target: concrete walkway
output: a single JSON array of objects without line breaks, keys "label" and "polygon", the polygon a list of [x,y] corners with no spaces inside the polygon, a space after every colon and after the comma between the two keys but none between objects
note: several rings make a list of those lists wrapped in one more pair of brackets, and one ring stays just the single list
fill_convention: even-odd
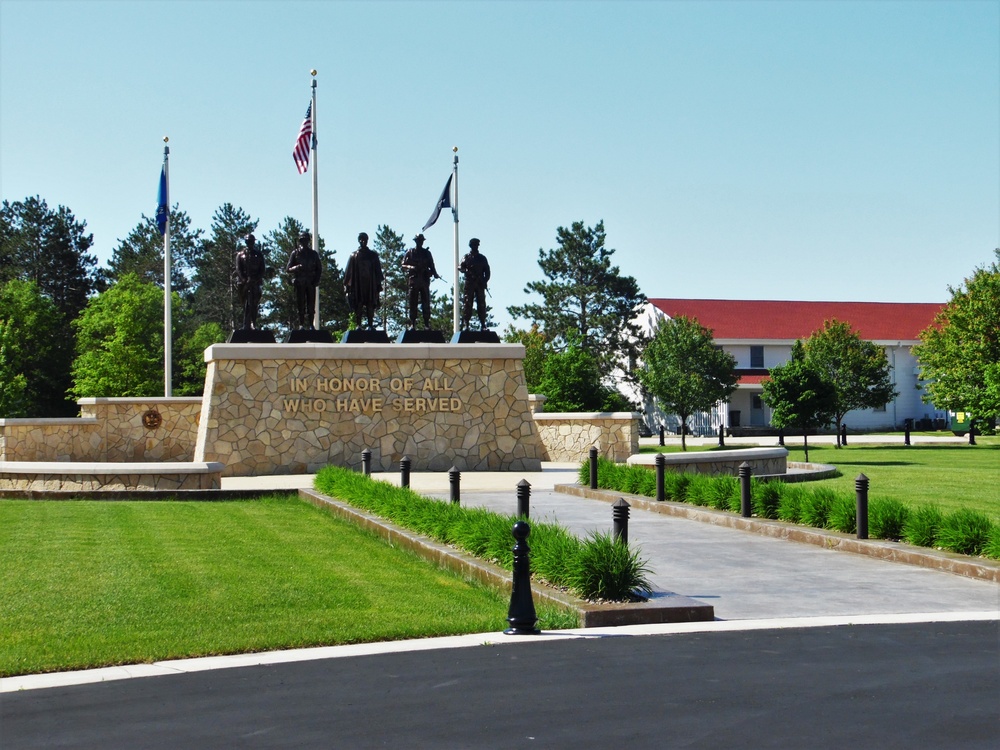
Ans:
[{"label": "concrete walkway", "polygon": [[[1000,585],[951,574],[759,535],[632,508],[628,536],[648,565],[654,589],[683,595],[714,605],[716,617],[722,620],[938,612],[995,612],[1000,618]],[[579,536],[612,529],[612,512],[609,503],[554,492],[555,485],[577,482],[577,464],[552,464],[535,473],[466,472],[461,475],[460,500],[464,506],[487,508],[510,515],[517,510],[516,486],[523,478],[531,484],[530,520],[559,523]],[[313,476],[223,479],[223,488],[260,487],[260,481],[282,488],[311,487]],[[450,488],[448,473],[423,473],[411,475],[411,488],[423,494],[448,499]],[[374,477],[399,485],[399,473],[385,473]]]}]

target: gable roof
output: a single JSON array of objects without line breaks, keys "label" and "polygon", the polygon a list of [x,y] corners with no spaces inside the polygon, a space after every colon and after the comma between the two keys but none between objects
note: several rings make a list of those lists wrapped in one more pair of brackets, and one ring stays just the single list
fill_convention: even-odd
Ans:
[{"label": "gable roof", "polygon": [[862,339],[876,341],[917,341],[920,332],[932,324],[937,313],[944,307],[943,303],[812,302],[806,301],[711,300],[650,298],[648,302],[670,318],[682,316],[697,319],[701,325],[711,330],[715,339],[787,340],[806,339],[814,332],[821,329],[825,321],[833,319],[850,324]]}]

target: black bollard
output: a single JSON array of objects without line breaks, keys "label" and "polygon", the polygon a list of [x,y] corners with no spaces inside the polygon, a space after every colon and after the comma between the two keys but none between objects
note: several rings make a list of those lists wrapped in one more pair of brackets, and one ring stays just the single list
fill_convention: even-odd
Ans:
[{"label": "black bollard", "polygon": [[718,431],[718,443],[719,447],[725,447],[724,432],[724,427],[720,424]]},{"label": "black bollard", "polygon": [[741,516],[745,518],[750,518],[752,514],[751,491],[751,480],[752,468],[749,463],[744,461],[739,465],[738,472],[740,486],[741,510]]},{"label": "black bollard", "polygon": [[591,447],[589,453],[590,489],[597,489],[598,485],[598,451],[597,447]]},{"label": "black bollard", "polygon": [[400,466],[401,478],[400,483],[401,487],[406,487],[407,489],[410,485],[411,459],[404,455],[400,460]]},{"label": "black bollard", "polygon": [[660,502],[665,501],[665,457],[662,453],[658,453],[655,458],[656,476],[656,501]]},{"label": "black bollard", "polygon": [[663,425],[659,426],[659,446],[665,446],[665,429]]},{"label": "black bollard", "polygon": [[868,496],[869,480],[867,476],[862,473],[857,476],[855,481],[856,493],[856,517],[857,539],[868,539]]},{"label": "black bollard", "polygon": [[976,445],[975,434],[975,420],[970,418],[969,425],[969,438],[968,445]]},{"label": "black bollard", "polygon": [[537,619],[531,593],[529,547],[526,540],[530,533],[530,526],[526,521],[520,520],[512,526],[512,534],[516,540],[513,549],[513,571],[511,595],[507,619],[511,627],[503,632],[509,635],[523,635],[536,634],[540,632],[535,626]]},{"label": "black bollard", "polygon": [[907,422],[904,432],[904,446],[911,446],[911,441],[910,428]]},{"label": "black bollard", "polygon": [[847,431],[846,424],[841,423],[841,442],[842,446],[847,446]]},{"label": "black bollard", "polygon": [[778,441],[780,446],[784,447],[785,445],[784,438],[783,429],[779,429],[778,434]]},{"label": "black bollard", "polygon": [[613,537],[615,541],[627,545],[628,543],[628,533],[629,511],[630,505],[623,498],[621,498],[612,505],[613,511]]},{"label": "black bollard", "polygon": [[362,451],[362,470],[364,475],[369,476],[371,475],[372,459],[372,453],[370,449],[366,448]]},{"label": "black bollard", "polygon": [[448,472],[450,487],[450,501],[454,504],[460,504],[460,479],[461,475],[459,470],[453,466]]},{"label": "black bollard", "polygon": [[517,485],[517,516],[527,519],[529,516],[529,502],[531,489],[531,485],[523,478]]}]

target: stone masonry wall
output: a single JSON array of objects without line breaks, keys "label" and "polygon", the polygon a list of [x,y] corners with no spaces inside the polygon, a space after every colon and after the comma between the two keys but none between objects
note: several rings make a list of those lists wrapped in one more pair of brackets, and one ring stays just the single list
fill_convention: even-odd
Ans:
[{"label": "stone masonry wall", "polygon": [[0,460],[15,461],[84,461],[97,462],[192,461],[202,398],[85,398],[79,400],[81,417],[65,419],[0,419]]},{"label": "stone masonry wall", "polygon": [[524,348],[519,345],[394,344],[390,345],[312,344],[269,346],[218,344],[207,349],[208,374],[194,460],[223,462],[226,476],[310,472],[327,464],[360,467],[362,449],[371,449],[373,471],[397,470],[400,457],[409,456],[414,471],[477,470],[539,470],[543,449],[529,408],[522,364]]},{"label": "stone masonry wall", "polygon": [[540,438],[545,448],[545,460],[556,462],[581,462],[588,459],[591,446],[597,446],[601,456],[620,463],[626,461],[630,456],[639,452],[638,413],[537,413],[533,415],[537,426]]}]

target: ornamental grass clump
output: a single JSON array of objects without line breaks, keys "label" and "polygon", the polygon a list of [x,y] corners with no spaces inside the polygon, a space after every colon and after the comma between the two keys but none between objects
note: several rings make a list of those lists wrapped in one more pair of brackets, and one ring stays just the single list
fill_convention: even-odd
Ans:
[{"label": "ornamental grass clump", "polygon": [[627,545],[614,540],[609,533],[595,532],[587,539],[578,555],[569,562],[569,577],[570,587],[584,598],[591,600],[625,601],[637,598],[636,594],[647,596],[652,592],[646,576],[650,572],[644,561],[638,557],[638,553]]},{"label": "ornamental grass clump", "polygon": [[910,544],[925,547],[931,547],[935,545],[935,540],[944,517],[939,507],[935,505],[921,505],[910,512],[903,527],[903,539]]},{"label": "ornamental grass clump", "polygon": [[983,513],[966,509],[960,509],[944,517],[935,539],[935,544],[948,550],[968,555],[980,555],[986,547],[995,527],[991,520]]},{"label": "ornamental grass clump", "polygon": [[804,495],[801,502],[799,523],[818,528],[825,528],[832,507],[836,498],[836,493],[828,488],[818,488]]},{"label": "ornamental grass clump", "polygon": [[[400,488],[341,467],[327,466],[316,475],[315,486],[317,490],[411,530],[456,547],[508,570],[512,569],[514,541],[510,530],[517,518],[478,508],[468,508],[419,495],[408,488]],[[648,570],[636,551],[623,544],[613,554],[589,548],[604,543],[598,539],[579,540],[561,527],[552,524],[532,522],[529,542],[532,572],[553,586],[564,587],[581,597],[623,600],[632,599],[632,591],[648,593],[650,586],[646,577]],[[632,589],[625,590],[630,580]]]},{"label": "ornamental grass clump", "polygon": [[759,518],[774,519],[778,517],[778,508],[784,484],[780,482],[770,481],[761,481],[751,478],[751,504],[753,514]]},{"label": "ornamental grass clump", "polygon": [[854,497],[843,494],[839,494],[831,501],[826,522],[826,528],[845,533],[855,533],[857,529],[856,501]]},{"label": "ornamental grass clump", "polygon": [[731,476],[712,477],[709,487],[710,504],[714,509],[739,512],[740,508],[740,488],[738,478]]},{"label": "ornamental grass clump", "polygon": [[780,520],[792,523],[799,523],[801,518],[802,505],[807,493],[803,488],[797,485],[783,485],[780,493],[777,510],[777,515]]},{"label": "ornamental grass clump", "polygon": [[994,559],[1000,559],[1000,525],[994,525],[988,540],[983,550],[983,554],[988,557]]},{"label": "ornamental grass clump", "polygon": [[712,505],[714,497],[714,490],[712,477],[698,474],[691,474],[685,492],[685,502],[700,506],[707,507]]},{"label": "ornamental grass clump", "polygon": [[898,541],[904,537],[904,531],[910,510],[902,503],[892,498],[872,498],[869,504],[869,534],[873,538]]}]

